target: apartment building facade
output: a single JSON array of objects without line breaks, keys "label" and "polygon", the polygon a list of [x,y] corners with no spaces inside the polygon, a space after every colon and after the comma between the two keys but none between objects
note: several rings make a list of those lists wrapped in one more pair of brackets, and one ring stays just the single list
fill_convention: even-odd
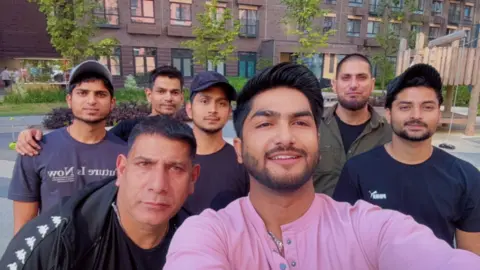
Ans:
[{"label": "apartment building facade", "polygon": [[[194,65],[191,51],[181,47],[182,41],[194,38],[192,31],[194,26],[199,24],[195,16],[204,10],[205,0],[99,0],[103,7],[95,11],[96,15],[105,19],[106,24],[100,26],[98,38],[115,37],[120,41],[120,46],[113,51],[112,56],[99,59],[112,70],[116,86],[122,87],[126,76],[133,75],[139,78],[144,76],[152,69],[158,66],[167,64],[176,66],[185,75],[187,83],[194,74],[207,68],[217,71],[227,76],[236,76],[251,77],[256,71],[256,67],[261,60],[271,61],[273,64],[292,60],[292,54],[298,45],[297,37],[287,35],[287,26],[281,22],[286,8],[279,0],[219,0],[218,12],[225,8],[229,8],[235,18],[240,20],[241,25],[240,34],[235,43],[237,60],[224,63],[214,67],[210,65],[207,67]],[[379,48],[375,37],[381,29],[379,5],[381,0],[324,0],[320,7],[330,10],[329,14],[315,23],[326,30],[335,29],[336,33],[329,39],[327,47],[319,49],[318,54],[306,62],[319,78],[333,78],[337,63],[347,54],[357,52],[371,54]],[[430,40],[459,29],[464,29],[473,33],[475,24],[480,18],[480,0],[415,0],[415,11],[408,15],[406,22],[402,24],[391,23],[391,27],[399,31],[423,31]],[[31,34],[30,41],[47,33],[43,31],[35,37]],[[405,3],[401,0],[396,8],[401,9]]]}]

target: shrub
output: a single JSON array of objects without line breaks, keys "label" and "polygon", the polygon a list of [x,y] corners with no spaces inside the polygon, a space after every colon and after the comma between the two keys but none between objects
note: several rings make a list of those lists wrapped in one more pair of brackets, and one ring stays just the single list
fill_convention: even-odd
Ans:
[{"label": "shrub", "polygon": [[227,77],[228,80],[231,85],[235,88],[237,92],[240,92],[248,80],[248,78],[238,77]]},{"label": "shrub", "polygon": [[4,103],[14,104],[27,103],[42,103],[63,102],[65,101],[66,93],[61,87],[57,85],[45,84],[30,84],[18,83],[14,84],[11,90],[7,92],[4,98]]},{"label": "shrub", "polygon": [[132,89],[121,88],[115,91],[115,97],[117,101],[118,102],[129,101],[142,102],[146,102],[146,97],[144,91],[137,89],[138,90]]},{"label": "shrub", "polygon": [[[115,107],[110,115],[107,120],[107,126],[114,126],[119,122],[123,120],[130,119],[147,116],[151,111],[149,105],[145,103],[131,102],[124,102],[119,104]],[[67,126],[72,122],[73,116],[71,109],[67,108],[54,108],[51,113],[46,114],[44,118],[42,123],[45,128],[50,129],[55,129]]]},{"label": "shrub", "polygon": [[137,84],[137,82],[132,74],[131,74],[125,77],[124,85],[124,88],[128,90],[140,90],[140,89]]}]

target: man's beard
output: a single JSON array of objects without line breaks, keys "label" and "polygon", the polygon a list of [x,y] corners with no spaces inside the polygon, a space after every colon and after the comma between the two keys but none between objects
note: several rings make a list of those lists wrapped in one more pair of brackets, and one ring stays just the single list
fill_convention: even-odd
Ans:
[{"label": "man's beard", "polygon": [[222,127],[216,128],[207,128],[203,126],[199,123],[193,119],[193,122],[196,127],[202,131],[206,133],[211,135],[216,134],[222,131],[225,125],[220,126]]},{"label": "man's beard", "polygon": [[[399,127],[399,125],[393,124],[392,125],[392,129],[395,134],[399,137],[405,140],[415,142],[421,142],[426,140],[432,137],[434,132],[430,131],[427,124],[418,120],[413,120],[407,122],[403,124],[403,127]],[[410,124],[422,125],[428,129],[422,134],[414,136],[408,134],[408,132],[403,128],[405,127]]]},{"label": "man's beard", "polygon": [[[259,161],[247,152],[245,148],[243,150],[243,162],[246,169],[253,178],[262,185],[274,191],[282,193],[291,193],[296,191],[306,184],[311,178],[317,165],[319,159],[318,156],[318,152],[314,155],[312,164],[308,164],[301,174],[294,176],[286,175],[278,177],[279,176],[273,176],[267,168],[262,169],[258,167]],[[302,152],[302,158],[307,158],[307,152],[297,149],[291,148],[277,148],[268,152],[275,152],[285,150],[298,152]]]},{"label": "man's beard", "polygon": [[338,103],[344,108],[351,111],[357,111],[363,109],[368,103],[368,98],[359,100],[347,100],[339,96],[338,97]]}]

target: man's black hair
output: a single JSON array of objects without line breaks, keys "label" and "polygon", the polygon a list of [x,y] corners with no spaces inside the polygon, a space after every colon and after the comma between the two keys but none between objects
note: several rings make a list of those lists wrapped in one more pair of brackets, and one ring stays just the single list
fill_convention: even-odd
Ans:
[{"label": "man's black hair", "polygon": [[158,135],[174,140],[179,140],[186,143],[190,146],[190,155],[192,159],[195,157],[197,146],[196,140],[194,136],[192,128],[187,124],[175,119],[170,116],[162,115],[154,116],[147,117],[139,123],[135,125],[129,136],[128,141],[128,149],[130,150],[137,138],[141,135]]},{"label": "man's black hair", "polygon": [[253,99],[259,94],[274,88],[281,87],[287,87],[296,89],[306,96],[310,104],[310,106],[315,122],[318,128],[323,112],[324,104],[319,81],[313,73],[306,67],[302,65],[291,63],[281,63],[272,67],[266,68],[249,80],[244,86],[237,99],[236,108],[233,113],[234,126],[238,137],[242,138],[243,125],[247,116],[251,109]]},{"label": "man's black hair", "polygon": [[441,106],[443,102],[443,97],[441,89],[436,89],[422,76],[418,77],[415,77],[408,80],[402,83],[402,87],[397,89],[393,91],[387,91],[385,106],[385,108],[391,109],[392,105],[396,98],[398,94],[402,92],[405,89],[411,87],[415,87],[422,86],[431,88],[435,91],[439,104],[439,106]]},{"label": "man's black hair", "polygon": [[102,82],[105,87],[109,92],[113,99],[114,93],[114,88],[111,84],[108,79],[96,73],[91,72],[93,73],[85,72],[87,73],[80,74],[74,81],[70,82],[70,84],[68,88],[68,93],[72,93],[73,89],[77,87],[79,84],[88,82],[97,81],[97,80]]},{"label": "man's black hair", "polygon": [[165,65],[156,68],[150,72],[149,81],[149,87],[152,88],[154,84],[157,77],[167,77],[171,79],[177,79],[180,81],[181,87],[180,91],[181,89],[183,92],[184,80],[182,73],[176,68],[172,66]]},{"label": "man's black hair", "polygon": [[338,78],[339,73],[343,64],[350,60],[356,59],[361,60],[369,64],[369,72],[371,76],[372,74],[372,65],[369,59],[365,56],[361,54],[357,53],[352,53],[354,54],[349,54],[344,57],[337,65],[336,70],[336,78]]}]

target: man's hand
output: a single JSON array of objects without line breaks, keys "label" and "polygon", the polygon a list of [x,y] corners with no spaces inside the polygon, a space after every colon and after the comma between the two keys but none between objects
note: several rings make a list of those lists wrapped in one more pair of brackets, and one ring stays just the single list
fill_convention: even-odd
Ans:
[{"label": "man's hand", "polygon": [[31,156],[38,155],[39,152],[38,152],[41,148],[39,144],[37,142],[41,139],[43,135],[41,130],[37,129],[29,129],[22,131],[18,136],[16,144],[16,151],[21,155],[27,155]]}]

